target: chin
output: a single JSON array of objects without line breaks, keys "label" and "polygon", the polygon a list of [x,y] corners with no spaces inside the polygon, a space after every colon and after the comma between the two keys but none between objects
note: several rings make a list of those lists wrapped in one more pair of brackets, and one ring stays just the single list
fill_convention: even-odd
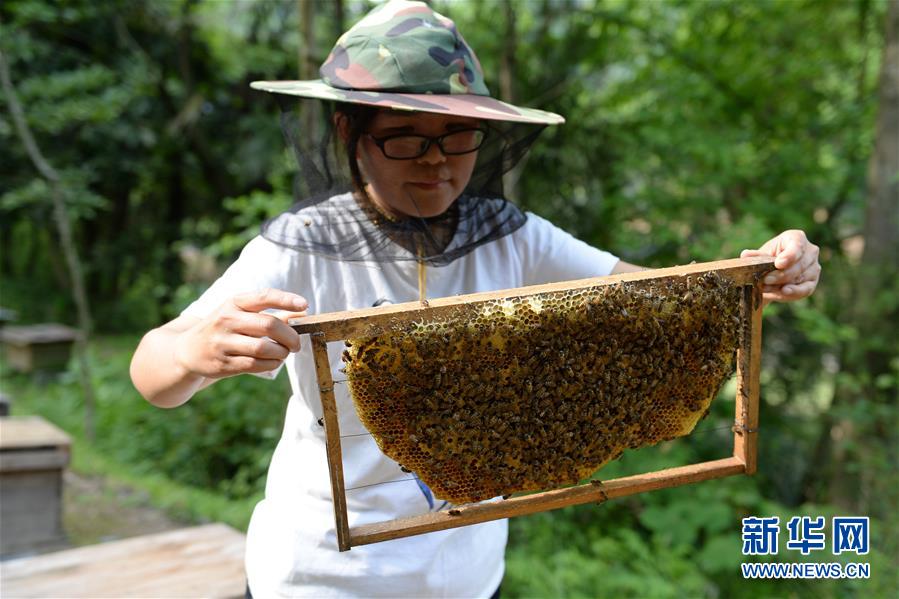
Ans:
[{"label": "chin", "polygon": [[415,198],[415,202],[408,202],[401,208],[397,207],[399,212],[406,214],[407,216],[429,218],[438,216],[446,212],[453,204],[456,198],[439,198],[429,197],[427,198]]},{"label": "chin", "polygon": [[421,207],[420,213],[416,213],[411,216],[420,216],[424,218],[430,218],[442,215],[448,210],[452,203],[446,205],[440,206],[433,206]]}]

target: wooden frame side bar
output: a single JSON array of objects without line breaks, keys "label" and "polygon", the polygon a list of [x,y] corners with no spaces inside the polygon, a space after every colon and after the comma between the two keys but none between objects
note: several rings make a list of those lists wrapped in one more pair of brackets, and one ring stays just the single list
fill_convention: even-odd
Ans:
[{"label": "wooden frame side bar", "polygon": [[761,341],[762,327],[762,309],[763,305],[760,288],[756,285],[743,286],[743,294],[741,305],[743,329],[737,355],[737,389],[735,406],[734,449],[733,455],[745,465],[747,474],[755,474],[757,467],[757,446],[759,422]]},{"label": "wooden frame side bar", "polygon": [[761,276],[773,269],[773,257],[752,257],[686,265],[682,266],[571,281],[435,299],[427,302],[410,302],[349,311],[320,314],[290,320],[289,324],[299,333],[324,333],[326,341],[344,340],[365,335],[369,331],[401,322],[417,320],[431,320],[443,317],[458,308],[470,306],[499,299],[513,299],[524,298],[540,294],[602,286],[607,286],[625,282],[654,281],[661,282],[686,276],[715,272],[739,285],[754,285]]},{"label": "wooden frame side bar", "polygon": [[475,504],[424,515],[355,527],[350,530],[351,545],[356,546],[495,520],[593,502],[600,503],[610,499],[743,473],[746,467],[738,458],[732,457],[722,459],[625,477],[596,484],[590,483],[497,501]]},{"label": "wooden frame side bar", "polygon": [[339,428],[337,409],[333,389],[333,382],[327,350],[327,342],[321,333],[310,335],[315,366],[323,412],[323,420],[326,436],[327,459],[330,477],[338,545],[340,551],[349,550],[351,545],[350,532],[347,517],[347,511]]}]

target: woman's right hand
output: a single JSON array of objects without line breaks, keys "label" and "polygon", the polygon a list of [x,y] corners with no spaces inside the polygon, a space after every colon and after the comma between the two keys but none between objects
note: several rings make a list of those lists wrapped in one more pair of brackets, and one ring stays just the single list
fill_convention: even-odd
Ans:
[{"label": "woman's right hand", "polygon": [[[278,367],[291,351],[299,351],[300,336],[286,324],[287,319],[304,315],[308,306],[306,300],[298,295],[273,288],[235,296],[224,303],[206,318],[182,315],[162,326],[148,332],[141,340],[133,355],[130,370],[131,378],[136,388],[150,403],[163,408],[172,408],[187,402],[197,391],[222,378],[239,374],[271,371]],[[268,308],[285,311],[278,315],[260,313]]]},{"label": "woman's right hand", "polygon": [[[302,296],[277,289],[266,289],[235,296],[224,303],[209,316],[180,331],[176,340],[173,353],[174,362],[185,374],[217,379],[244,373],[256,373],[274,370],[289,354],[300,350],[300,335],[286,324],[287,319],[305,315],[308,303]],[[284,311],[277,315],[262,313],[266,309],[276,309]]]}]

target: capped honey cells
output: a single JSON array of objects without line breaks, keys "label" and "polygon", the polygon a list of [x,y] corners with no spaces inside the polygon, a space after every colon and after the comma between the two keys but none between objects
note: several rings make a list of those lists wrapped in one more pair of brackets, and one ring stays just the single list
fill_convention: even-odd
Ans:
[{"label": "capped honey cells", "polygon": [[360,419],[384,453],[424,481],[437,497],[455,503],[472,502],[523,491],[549,489],[579,482],[630,448],[638,448],[688,434],[708,410],[710,402],[733,371],[741,329],[739,286],[712,272],[661,281],[648,280],[548,293],[463,306],[434,320],[395,324],[375,336],[350,340],[343,356],[350,391]]}]

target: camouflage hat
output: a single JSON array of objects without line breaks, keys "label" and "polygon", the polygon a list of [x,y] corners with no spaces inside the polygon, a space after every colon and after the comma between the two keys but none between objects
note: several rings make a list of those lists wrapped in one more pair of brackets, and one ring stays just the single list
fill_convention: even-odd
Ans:
[{"label": "camouflage hat", "polygon": [[392,0],[373,10],[341,37],[320,69],[321,79],[306,81],[257,81],[250,84],[253,88],[270,92],[333,101],[363,104],[401,110],[451,114],[486,119],[538,124],[558,124],[565,121],[560,115],[535,109],[517,107],[490,97],[479,61],[451,20],[435,12],[421,1]]}]

